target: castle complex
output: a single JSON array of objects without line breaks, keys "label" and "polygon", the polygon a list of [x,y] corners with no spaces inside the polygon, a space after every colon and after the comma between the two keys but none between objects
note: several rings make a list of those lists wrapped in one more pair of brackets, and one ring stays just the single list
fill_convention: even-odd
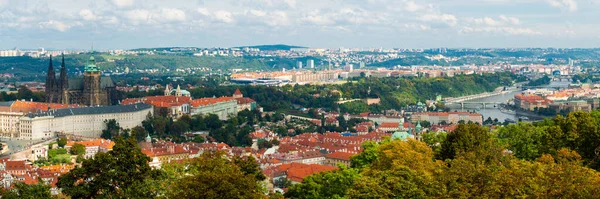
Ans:
[{"label": "castle complex", "polygon": [[63,55],[59,78],[56,77],[51,56],[48,70],[48,74],[46,80],[46,85],[45,89],[46,95],[46,102],[50,103],[71,104],[76,104],[88,106],[101,106],[117,104],[119,99],[117,90],[115,88],[115,84],[110,76],[101,76],[101,70],[96,66],[95,59],[92,55],[85,65],[83,78],[68,78]]}]

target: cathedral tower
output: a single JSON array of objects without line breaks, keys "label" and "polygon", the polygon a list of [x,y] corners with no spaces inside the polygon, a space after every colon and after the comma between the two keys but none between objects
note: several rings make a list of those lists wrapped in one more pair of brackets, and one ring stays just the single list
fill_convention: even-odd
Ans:
[{"label": "cathedral tower", "polygon": [[102,97],[101,82],[101,78],[100,71],[96,65],[95,59],[92,55],[88,61],[84,69],[84,89],[83,94],[84,102],[87,102],[89,106],[106,105],[104,99],[106,96]]},{"label": "cathedral tower", "polygon": [[46,98],[46,102],[50,103],[54,103],[56,99],[56,96],[55,96],[57,88],[56,87],[56,81],[55,72],[53,66],[52,60],[52,56],[51,54],[49,64],[45,87]]},{"label": "cathedral tower", "polygon": [[60,73],[60,88],[59,86],[60,92],[60,99],[59,103],[68,104],[69,104],[69,97],[68,92],[69,90],[68,77],[65,64],[64,55],[63,53],[62,56],[62,61]]}]

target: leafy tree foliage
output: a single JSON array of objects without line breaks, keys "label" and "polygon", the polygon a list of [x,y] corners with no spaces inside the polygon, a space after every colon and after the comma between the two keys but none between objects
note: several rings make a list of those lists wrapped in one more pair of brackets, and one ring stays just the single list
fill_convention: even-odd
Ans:
[{"label": "leafy tree foliage", "polygon": [[285,194],[285,197],[302,199],[303,198],[343,198],[345,195],[348,188],[356,182],[354,181],[360,177],[359,173],[357,169],[343,167],[339,170],[331,172],[325,172],[312,175],[303,179],[303,183],[292,186],[289,189]]},{"label": "leafy tree foliage", "polygon": [[470,152],[475,151],[484,153],[489,149],[491,141],[489,131],[483,127],[475,124],[460,124],[455,131],[448,133],[448,134],[445,140],[441,145],[441,149],[439,154],[437,155],[437,159],[443,160],[450,159],[454,159],[458,154],[466,152]]},{"label": "leafy tree foliage", "polygon": [[150,159],[140,151],[134,138],[125,139],[117,137],[112,151],[105,153],[97,153],[93,159],[88,159],[83,161],[82,165],[59,177],[57,186],[62,189],[63,193],[73,198],[125,198],[154,197],[156,193],[144,188],[144,181],[152,177],[152,171],[148,164]]},{"label": "leafy tree foliage", "polygon": [[109,120],[104,121],[106,128],[103,130],[102,131],[101,137],[105,139],[112,139],[113,137],[117,137],[120,133],[121,128],[120,127],[117,121],[113,119]]},{"label": "leafy tree foliage", "polygon": [[65,138],[59,138],[57,141],[57,143],[60,148],[64,148],[64,147],[67,143],[67,139]]},{"label": "leafy tree foliage", "polygon": [[259,182],[259,172],[253,163],[249,163],[254,159],[241,160],[237,160],[240,165],[236,165],[236,160],[233,161],[226,158],[224,152],[217,152],[215,153],[204,153],[199,158],[191,160],[189,163],[181,165],[174,165],[169,168],[167,172],[172,179],[166,182],[168,187],[165,194],[169,198],[265,198],[265,192]]},{"label": "leafy tree foliage", "polygon": [[86,151],[86,147],[84,145],[76,143],[77,144],[74,144],[71,148],[71,154],[74,155],[80,155],[85,154]]},{"label": "leafy tree foliage", "polygon": [[41,184],[35,184],[29,185],[22,182],[16,182],[13,188],[9,190],[0,189],[0,196],[4,199],[48,199],[53,198],[51,194],[49,185]]}]

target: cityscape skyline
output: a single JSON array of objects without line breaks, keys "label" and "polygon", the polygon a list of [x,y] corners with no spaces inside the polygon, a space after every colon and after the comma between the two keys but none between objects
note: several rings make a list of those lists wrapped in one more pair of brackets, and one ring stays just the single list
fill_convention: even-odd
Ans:
[{"label": "cityscape skyline", "polygon": [[0,49],[10,49],[16,47],[24,49],[43,47],[50,49],[87,49],[93,41],[96,49],[128,49],[149,47],[185,46],[208,47],[227,47],[269,44],[287,44],[319,48],[440,48],[519,48],[524,47],[591,48],[600,46],[600,37],[596,34],[600,29],[593,20],[600,15],[594,11],[600,8],[600,0],[486,0],[474,2],[461,0],[449,2],[436,0],[414,1],[409,0],[393,1],[389,0],[309,1],[286,0],[282,1],[265,0],[221,1],[171,1],[167,2],[144,0],[71,1],[66,0],[48,1],[30,1],[0,0]]}]

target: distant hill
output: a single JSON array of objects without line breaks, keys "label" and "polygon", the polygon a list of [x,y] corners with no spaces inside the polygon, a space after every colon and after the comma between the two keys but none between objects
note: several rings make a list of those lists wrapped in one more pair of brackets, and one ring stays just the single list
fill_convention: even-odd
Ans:
[{"label": "distant hill", "polygon": [[289,50],[295,48],[308,48],[306,47],[299,46],[295,46],[280,44],[276,44],[274,45],[262,45],[250,46],[246,46],[234,47],[237,48],[246,48],[244,47],[253,48],[257,48],[262,51],[283,50]]}]

